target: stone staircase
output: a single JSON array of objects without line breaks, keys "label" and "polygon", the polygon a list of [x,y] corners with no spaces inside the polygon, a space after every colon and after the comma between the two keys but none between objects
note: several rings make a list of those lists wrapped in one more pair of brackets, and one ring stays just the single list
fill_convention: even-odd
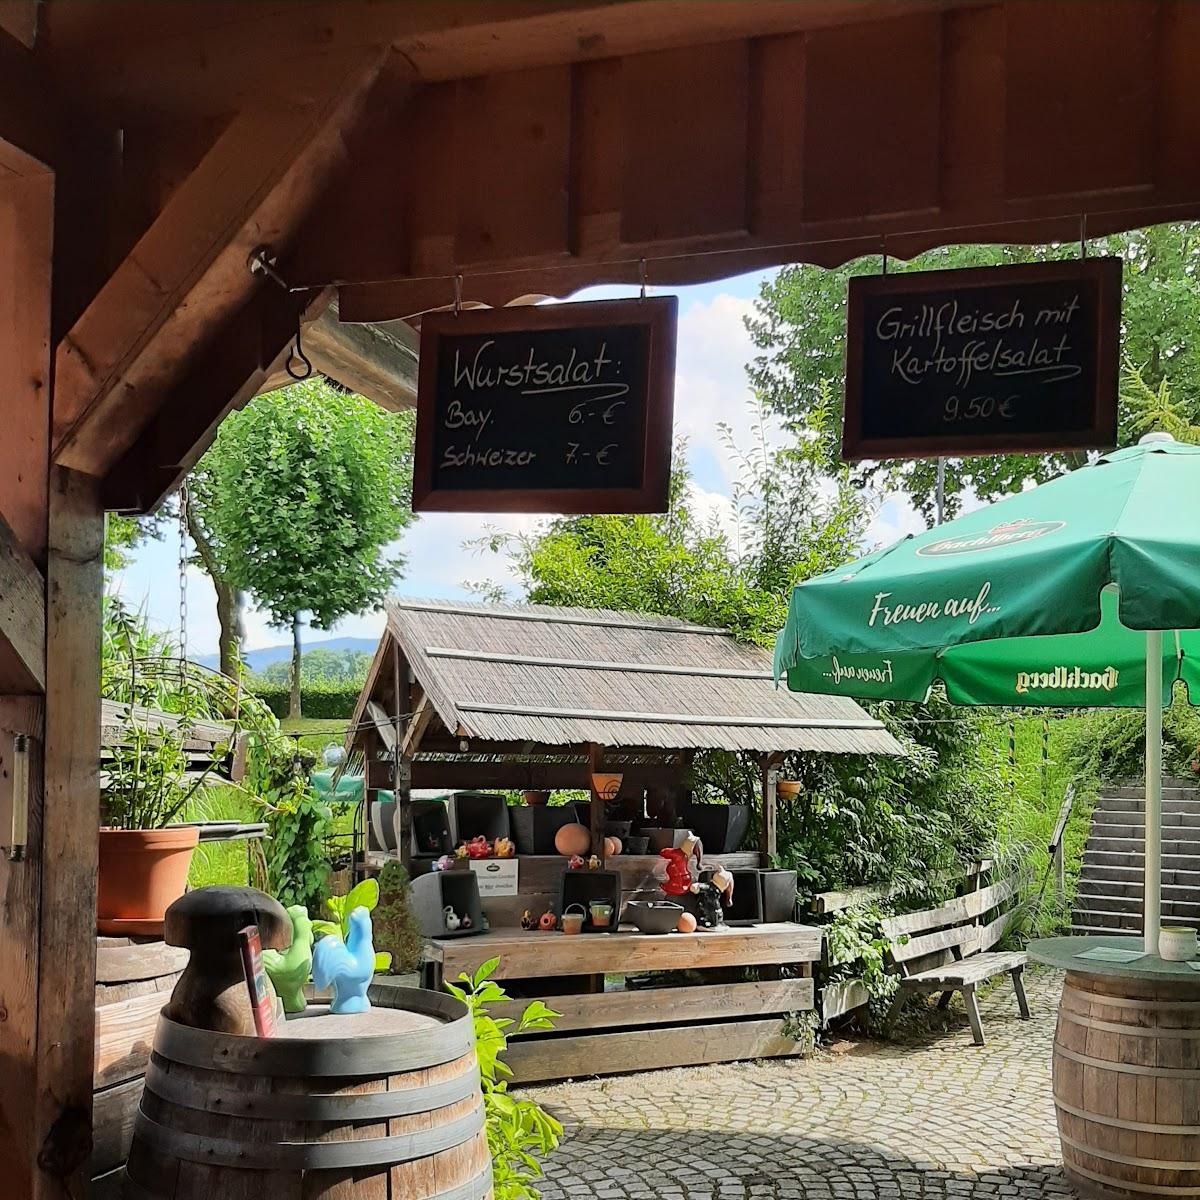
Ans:
[{"label": "stone staircase", "polygon": [[[1140,787],[1106,787],[1094,811],[1072,915],[1072,932],[1094,934],[1142,931],[1143,874],[1144,790]],[[1166,779],[1163,788],[1162,851],[1162,921],[1200,928],[1200,788],[1185,780]]]}]

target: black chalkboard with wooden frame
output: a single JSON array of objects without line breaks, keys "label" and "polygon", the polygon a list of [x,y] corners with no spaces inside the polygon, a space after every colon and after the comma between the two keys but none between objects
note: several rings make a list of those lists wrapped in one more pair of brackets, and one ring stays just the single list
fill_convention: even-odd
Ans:
[{"label": "black chalkboard with wooden frame", "polygon": [[422,318],[413,511],[612,513],[666,511],[670,471],[677,308],[675,296],[640,299],[436,312]]},{"label": "black chalkboard with wooden frame", "polygon": [[849,283],[845,407],[842,446],[843,460],[1030,452],[1113,447],[1116,437],[1122,264],[1119,258],[1097,258],[999,267],[854,277]]}]

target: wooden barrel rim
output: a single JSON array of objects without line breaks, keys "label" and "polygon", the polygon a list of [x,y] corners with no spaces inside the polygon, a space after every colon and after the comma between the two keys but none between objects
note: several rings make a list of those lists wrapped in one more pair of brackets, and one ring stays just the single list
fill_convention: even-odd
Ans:
[{"label": "wooden barrel rim", "polygon": [[1058,1110],[1076,1118],[1124,1130],[1169,1135],[1200,1136],[1200,1125],[1164,1124],[1137,1121],[1093,1113],[1074,1107],[1055,1097],[1055,1105]]},{"label": "wooden barrel rim", "polygon": [[1064,1163],[1064,1171],[1068,1178],[1074,1176],[1097,1183],[1111,1193],[1120,1190],[1139,1193],[1157,1197],[1172,1196],[1183,1198],[1200,1197],[1200,1188],[1189,1186],[1180,1186],[1145,1183],[1125,1179],[1117,1180],[1074,1163]]},{"label": "wooden barrel rim", "polygon": [[[1149,1158],[1119,1154],[1107,1149],[1095,1147],[1079,1141],[1060,1130],[1060,1138],[1062,1142],[1088,1157],[1123,1165],[1158,1170],[1166,1170],[1200,1172],[1200,1160],[1176,1160]],[[1116,1187],[1126,1186],[1125,1180],[1112,1178],[1109,1185]],[[1200,1179],[1196,1184],[1190,1185],[1190,1190],[1200,1195]]]},{"label": "wooden barrel rim", "polygon": [[185,1026],[160,1015],[153,1048],[162,1058],[189,1066],[239,1073],[281,1076],[319,1076],[386,1075],[438,1066],[463,1056],[475,1047],[473,1021],[465,1005],[452,996],[419,989],[395,989],[401,1002],[390,1006],[445,1020],[442,1026],[415,1034],[388,1034],[324,1040],[277,1037],[267,1039],[225,1034]]},{"label": "wooden barrel rim", "polygon": [[1200,1079],[1200,1069],[1150,1066],[1122,1063],[1081,1054],[1060,1045],[1055,1045],[1055,1053],[1061,1057],[1080,1064],[1118,1073],[1169,1079]]},{"label": "wooden barrel rim", "polygon": [[134,1137],[164,1155],[201,1164],[257,1170],[313,1170],[387,1166],[424,1158],[459,1147],[484,1128],[484,1112],[481,1104],[466,1116],[431,1129],[406,1134],[349,1141],[252,1143],[179,1131],[159,1124],[139,1110],[135,1120]]},{"label": "wooden barrel rim", "polygon": [[1178,1028],[1163,1026],[1134,1026],[1122,1023],[1091,1019],[1084,1014],[1063,1008],[1058,1012],[1061,1019],[1084,1028],[1105,1032],[1113,1032],[1125,1036],[1193,1040],[1200,1039],[1200,1027]]},{"label": "wooden barrel rim", "polygon": [[204,1085],[172,1074],[152,1060],[146,1075],[146,1090],[166,1102],[201,1111],[217,1111],[233,1116],[256,1117],[273,1120],[356,1121],[395,1118],[423,1113],[456,1104],[480,1093],[480,1078],[477,1064],[451,1080],[419,1087],[378,1093],[338,1094],[270,1092],[248,1092]]}]

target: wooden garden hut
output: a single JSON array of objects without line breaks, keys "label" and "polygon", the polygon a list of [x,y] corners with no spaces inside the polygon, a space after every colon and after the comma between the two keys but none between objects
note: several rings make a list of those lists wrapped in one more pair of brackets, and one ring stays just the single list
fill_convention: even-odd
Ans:
[{"label": "wooden garden hut", "polygon": [[[360,869],[372,871],[399,855],[425,887],[435,856],[418,837],[425,801],[412,799],[413,790],[434,789],[452,796],[449,812],[479,810],[483,798],[493,799],[505,830],[524,812],[506,807],[501,792],[571,790],[591,797],[570,819],[590,820],[593,851],[603,860],[606,822],[616,816],[663,827],[694,824],[711,805],[691,806],[690,769],[696,751],[719,750],[750,756],[760,780],[757,846],[720,843],[703,861],[730,870],[754,904],[775,847],[776,783],[785,753],[896,754],[904,750],[879,721],[845,698],[802,695],[775,688],[768,654],[717,629],[666,617],[602,610],[534,605],[396,600],[387,606],[387,622],[348,732],[349,762],[364,769],[368,804],[394,806],[392,847],[368,850]],[[788,1054],[798,1046],[780,1031],[779,1014],[813,1008],[811,966],[820,955],[821,931],[790,919],[755,917],[726,930],[661,939],[628,928],[600,938],[532,934],[521,928],[521,916],[564,909],[574,874],[551,844],[521,843],[509,864],[511,887],[480,902],[490,932],[432,942],[443,973],[451,978],[499,955],[499,974],[525,995],[552,995],[565,1020],[549,1042],[515,1048],[514,1066],[523,1081],[586,1073]],[[618,908],[627,901],[657,897],[664,865],[654,850],[608,857],[601,872],[579,872],[583,889],[605,878]],[[615,975],[756,967],[766,982],[725,981],[661,992],[605,988]],[[455,843],[476,832],[443,815]],[[619,788],[598,795],[596,774],[620,779]],[[651,1048],[629,1027],[657,1025]],[[376,815],[367,829],[386,834]],[[777,970],[786,964],[794,974],[782,981]]]},{"label": "wooden garden hut", "polygon": [[[409,789],[588,789],[594,771],[621,773],[621,799],[649,795],[664,820],[687,802],[689,765],[696,750],[722,750],[754,756],[762,777],[759,854],[774,854],[775,766],[785,752],[895,754],[902,748],[877,719],[846,698],[794,694],[774,686],[768,653],[735,640],[728,632],[671,618],[601,610],[530,605],[395,600],[387,606],[387,624],[357,705],[348,738],[352,756],[364,759],[367,789],[394,789],[403,801]],[[603,853],[603,838],[596,838],[593,850]]]},{"label": "wooden garden hut", "polygon": [[[316,0],[303,4],[205,0],[0,0],[0,384],[7,433],[0,444],[0,779],[10,780],[14,738],[30,739],[28,854],[0,861],[0,1177],[14,1197],[82,1196],[93,1146],[95,907],[100,719],[98,676],[104,511],[153,511],[209,445],[222,418],[277,376],[297,335],[339,302],[338,325],[403,321],[455,299],[497,305],[612,282],[670,287],[799,260],[831,266],[865,254],[967,242],[1067,240],[1199,216],[1200,5],[1162,0],[1027,3],[1022,0],[706,0],[487,0]],[[247,266],[262,245],[271,246],[275,277]],[[354,386],[375,391],[365,364]]]}]

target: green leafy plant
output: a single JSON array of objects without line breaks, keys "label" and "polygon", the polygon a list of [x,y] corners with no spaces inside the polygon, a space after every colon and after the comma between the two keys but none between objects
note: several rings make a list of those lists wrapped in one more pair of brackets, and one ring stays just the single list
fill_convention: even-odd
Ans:
[{"label": "green leafy plant", "polygon": [[411,885],[408,873],[399,860],[389,859],[383,867],[379,877],[379,902],[374,921],[375,941],[382,951],[391,955],[392,970],[398,973],[417,969],[421,960],[422,940],[411,904]]},{"label": "green leafy plant", "polygon": [[788,1012],[784,1015],[782,1030],[784,1037],[793,1041],[802,1048],[802,1054],[806,1056],[812,1054],[816,1047],[820,1020],[817,1011],[811,1009]]},{"label": "green leafy plant", "polygon": [[[345,942],[350,932],[350,916],[359,906],[373,912],[379,903],[380,889],[378,880],[372,877],[362,881],[343,896],[331,896],[325,899],[325,908],[336,918],[332,921],[323,919],[313,920],[313,931],[319,936],[334,936]],[[392,954],[385,952],[375,954],[375,973],[387,972],[391,968]]]},{"label": "green leafy plant", "polygon": [[[861,981],[868,995],[868,1025],[872,1032],[883,1032],[899,985],[899,976],[889,971],[889,950],[892,943],[883,932],[882,922],[886,914],[878,904],[856,905],[839,913],[825,929],[830,970],[827,975],[827,982],[855,979]],[[908,939],[906,935],[898,939],[903,945]]]},{"label": "green leafy plant", "polygon": [[540,1001],[532,1001],[518,1020],[492,1017],[487,1006],[505,1002],[510,998],[491,977],[500,963],[496,957],[481,965],[473,977],[463,973],[459,978],[461,985],[447,984],[447,990],[468,1006],[474,1022],[485,1109],[487,1138],[493,1165],[495,1200],[536,1200],[541,1194],[534,1185],[543,1173],[540,1160],[557,1148],[563,1132],[561,1124],[536,1103],[510,1095],[507,1086],[513,1072],[503,1061],[510,1031],[518,1034],[553,1029],[553,1019],[560,1016]]}]

